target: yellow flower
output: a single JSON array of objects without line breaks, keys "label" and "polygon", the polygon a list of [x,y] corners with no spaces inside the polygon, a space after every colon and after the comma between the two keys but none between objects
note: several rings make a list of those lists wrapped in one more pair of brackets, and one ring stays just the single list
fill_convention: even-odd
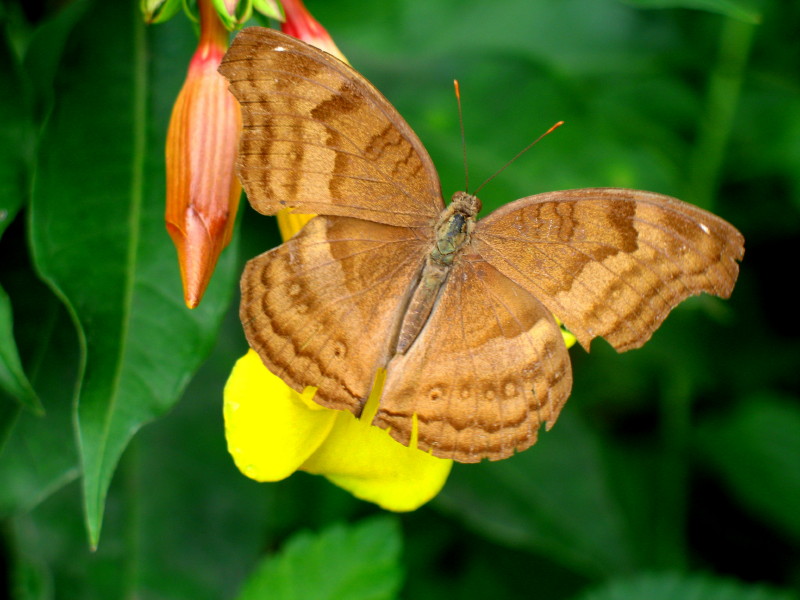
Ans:
[{"label": "yellow flower", "polygon": [[227,48],[228,33],[217,15],[211,0],[199,0],[201,38],[189,67],[186,80],[175,103],[168,130],[166,147],[167,187],[166,227],[177,249],[186,305],[191,309],[198,305],[208,284],[221,252],[230,241],[241,191],[241,186],[234,172],[241,122],[240,107],[228,89],[228,82],[216,71]]},{"label": "yellow flower", "polygon": [[[326,409],[313,402],[314,388],[307,388],[301,395],[294,391],[266,369],[256,353],[250,350],[234,367],[225,388],[224,397],[225,432],[229,451],[241,472],[256,481],[279,481],[300,470],[323,475],[358,498],[375,503],[387,510],[406,511],[414,510],[435,496],[442,488],[450,472],[452,461],[436,458],[420,450],[398,444],[386,431],[370,425],[371,415],[367,414],[359,421],[350,412]],[[371,398],[368,407],[376,402],[377,398]]]}]

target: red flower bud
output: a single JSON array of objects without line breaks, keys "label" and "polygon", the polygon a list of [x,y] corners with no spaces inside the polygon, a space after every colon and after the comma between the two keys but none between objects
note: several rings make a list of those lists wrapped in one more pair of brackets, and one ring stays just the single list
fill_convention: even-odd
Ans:
[{"label": "red flower bud", "polygon": [[323,50],[345,62],[347,61],[326,30],[309,12],[303,4],[302,0],[283,0],[282,4],[285,15],[285,20],[281,25],[282,31],[285,33]]}]

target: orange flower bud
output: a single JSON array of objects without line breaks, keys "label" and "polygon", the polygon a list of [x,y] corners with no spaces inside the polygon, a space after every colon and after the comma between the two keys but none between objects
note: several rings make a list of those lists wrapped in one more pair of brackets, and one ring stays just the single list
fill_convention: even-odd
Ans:
[{"label": "orange flower bud", "polygon": [[208,284],[221,252],[230,241],[241,191],[241,186],[234,172],[241,122],[240,106],[228,90],[228,83],[217,71],[227,46],[228,33],[215,12],[211,0],[199,0],[201,32],[199,44],[190,64],[186,80],[174,105],[168,131],[166,148],[167,186],[166,227],[177,249],[186,305],[191,309],[198,305]]}]

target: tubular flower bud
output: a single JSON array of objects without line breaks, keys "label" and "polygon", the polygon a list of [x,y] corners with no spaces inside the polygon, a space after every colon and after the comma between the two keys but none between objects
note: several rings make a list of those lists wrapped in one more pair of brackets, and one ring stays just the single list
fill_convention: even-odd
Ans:
[{"label": "tubular flower bud", "polygon": [[241,186],[234,172],[241,122],[240,106],[228,90],[228,82],[216,71],[227,48],[228,33],[214,10],[211,0],[200,0],[200,41],[189,66],[187,77],[174,106],[168,130],[166,150],[167,186],[166,227],[177,249],[185,301],[189,308],[195,308],[202,298],[221,252],[230,241],[241,191]]}]

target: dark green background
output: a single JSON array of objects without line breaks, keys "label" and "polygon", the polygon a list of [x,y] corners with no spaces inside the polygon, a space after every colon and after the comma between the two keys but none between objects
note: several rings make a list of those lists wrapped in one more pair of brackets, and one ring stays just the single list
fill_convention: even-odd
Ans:
[{"label": "dark green background", "polygon": [[[413,514],[373,519],[380,510],[352,498],[320,477],[297,474],[279,484],[257,484],[241,476],[226,453],[221,414],[221,389],[233,363],[246,347],[236,315],[237,277],[245,259],[280,243],[274,222],[242,205],[239,234],[224,256],[202,306],[191,314],[183,305],[174,252],[163,225],[163,151],[167,120],[197,39],[183,13],[164,25],[144,27],[136,2],[6,2],[0,8],[0,589],[18,598],[544,598],[548,599],[797,598],[800,591],[800,359],[795,286],[800,199],[800,9],[795,2],[715,0],[316,1],[308,5],[351,61],[396,105],[429,149],[448,195],[465,185],[452,79],[460,79],[472,189],[555,121],[567,122],[481,191],[486,209],[541,191],[590,186],[627,186],[671,194],[714,211],[742,230],[747,244],[739,282],[730,301],[695,297],[677,308],[645,348],[619,356],[599,339],[590,353],[572,349],[576,388],[558,423],[534,448],[504,462],[456,466],[441,496]],[[245,589],[244,581],[266,559]]]}]

